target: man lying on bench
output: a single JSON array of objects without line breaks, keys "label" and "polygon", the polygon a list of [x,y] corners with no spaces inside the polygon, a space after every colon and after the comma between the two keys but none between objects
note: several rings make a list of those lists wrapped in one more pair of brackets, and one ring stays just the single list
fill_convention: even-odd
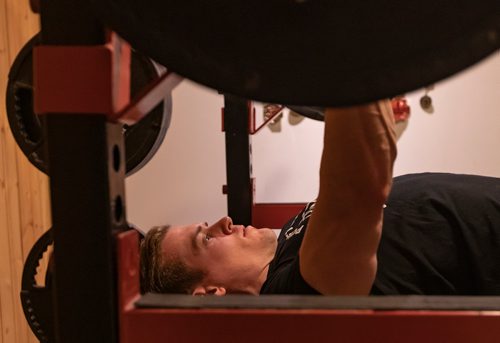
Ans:
[{"label": "man lying on bench", "polygon": [[445,295],[500,294],[500,179],[476,176],[426,173],[395,178],[391,193],[392,171],[396,150],[392,110],[388,101],[346,108],[326,109],[324,145],[320,171],[320,188],[317,199],[284,226],[278,239],[272,230],[234,225],[227,216],[212,225],[205,223],[174,227],[162,226],[150,230],[141,244],[141,284],[143,292],[226,295],[239,293],[256,294],[313,294],[336,295],[401,294],[434,294]]}]

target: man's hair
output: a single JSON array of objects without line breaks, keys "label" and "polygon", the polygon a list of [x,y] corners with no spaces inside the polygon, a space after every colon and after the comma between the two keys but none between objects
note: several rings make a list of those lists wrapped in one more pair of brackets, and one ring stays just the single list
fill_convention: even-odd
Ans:
[{"label": "man's hair", "polygon": [[140,280],[142,293],[152,292],[157,293],[179,293],[190,294],[198,283],[202,281],[204,274],[201,270],[195,270],[186,266],[178,257],[174,256],[166,257],[165,253],[162,249],[162,244],[170,225],[153,227],[149,230],[140,245]]}]

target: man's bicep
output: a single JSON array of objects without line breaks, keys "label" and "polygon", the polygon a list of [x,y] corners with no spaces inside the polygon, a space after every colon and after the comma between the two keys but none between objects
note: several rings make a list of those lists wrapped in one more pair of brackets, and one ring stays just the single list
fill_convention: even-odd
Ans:
[{"label": "man's bicep", "polygon": [[[314,227],[316,220],[322,225],[321,230],[307,230],[300,251],[300,271],[303,278],[309,285],[325,295],[367,295],[371,288],[377,269],[377,262],[376,255],[381,233],[381,219],[373,218],[366,220],[349,221],[333,223],[321,222],[321,218],[312,217],[310,223]],[[364,225],[372,226],[373,230],[365,230]],[[337,229],[338,225],[345,225],[347,229],[343,228]]]}]

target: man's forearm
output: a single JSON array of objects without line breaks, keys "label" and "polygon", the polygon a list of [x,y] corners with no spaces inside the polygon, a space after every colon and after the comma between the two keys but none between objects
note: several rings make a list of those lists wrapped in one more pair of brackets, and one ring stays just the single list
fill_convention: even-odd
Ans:
[{"label": "man's forearm", "polygon": [[[347,206],[346,202],[354,202],[364,201],[371,205],[374,200],[380,203],[385,201],[392,179],[392,170],[396,152],[394,125],[392,110],[389,101],[381,101],[371,104],[353,107],[327,110],[325,121],[324,146],[320,172],[320,188],[318,199],[321,203],[322,198],[329,200],[341,200]],[[377,208],[374,204],[372,207]]]},{"label": "man's forearm", "polygon": [[314,211],[300,251],[301,271],[305,279],[320,292],[327,294],[362,294],[368,292],[376,270],[376,252],[380,238],[382,217],[382,207],[389,193],[392,180],[392,170],[396,152],[393,114],[389,101],[381,101],[377,103],[347,108],[328,109],[325,118],[325,138],[320,173],[320,189]]}]

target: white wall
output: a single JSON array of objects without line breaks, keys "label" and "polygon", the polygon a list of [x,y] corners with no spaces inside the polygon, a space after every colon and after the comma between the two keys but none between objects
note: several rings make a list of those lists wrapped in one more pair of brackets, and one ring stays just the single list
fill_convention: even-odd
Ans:
[{"label": "white wall", "polygon": [[398,144],[399,154],[395,170],[396,174],[401,174],[424,171],[443,171],[496,176],[500,177],[500,51],[486,60],[436,85],[435,89],[430,94],[434,101],[434,114],[428,114],[421,110],[418,103],[423,91],[414,92],[408,96],[413,112],[407,129],[402,136]]},{"label": "white wall", "polygon": [[127,214],[128,220],[138,226],[145,229],[155,225],[188,223],[200,221],[212,222],[226,213],[226,197],[222,195],[221,188],[225,181],[225,162],[224,137],[221,131],[221,109],[224,99],[214,91],[194,84],[185,80],[173,91],[173,114],[170,128],[162,145],[150,162],[139,171],[126,179]]},{"label": "white wall", "polygon": [[[141,170],[127,179],[127,210],[129,221],[145,229],[151,226],[166,223],[175,224],[202,221],[212,222],[226,214],[226,197],[220,192],[225,180],[224,136],[221,130],[220,110],[223,104],[222,96],[211,90],[184,80],[173,92],[173,113],[172,122],[163,145],[153,159]],[[434,113],[428,114],[419,108],[419,99],[423,94],[422,90],[406,95],[412,110],[409,123],[398,144],[399,154],[395,169],[395,175],[425,171],[440,171],[500,176],[500,52],[485,61],[447,80],[438,83],[430,94],[433,99]],[[275,134],[266,128],[253,137],[253,168],[256,179],[256,202],[304,202],[313,199],[317,193],[318,170],[322,139],[322,123],[307,119],[296,125],[290,125],[286,113],[283,119],[281,132]]]}]

